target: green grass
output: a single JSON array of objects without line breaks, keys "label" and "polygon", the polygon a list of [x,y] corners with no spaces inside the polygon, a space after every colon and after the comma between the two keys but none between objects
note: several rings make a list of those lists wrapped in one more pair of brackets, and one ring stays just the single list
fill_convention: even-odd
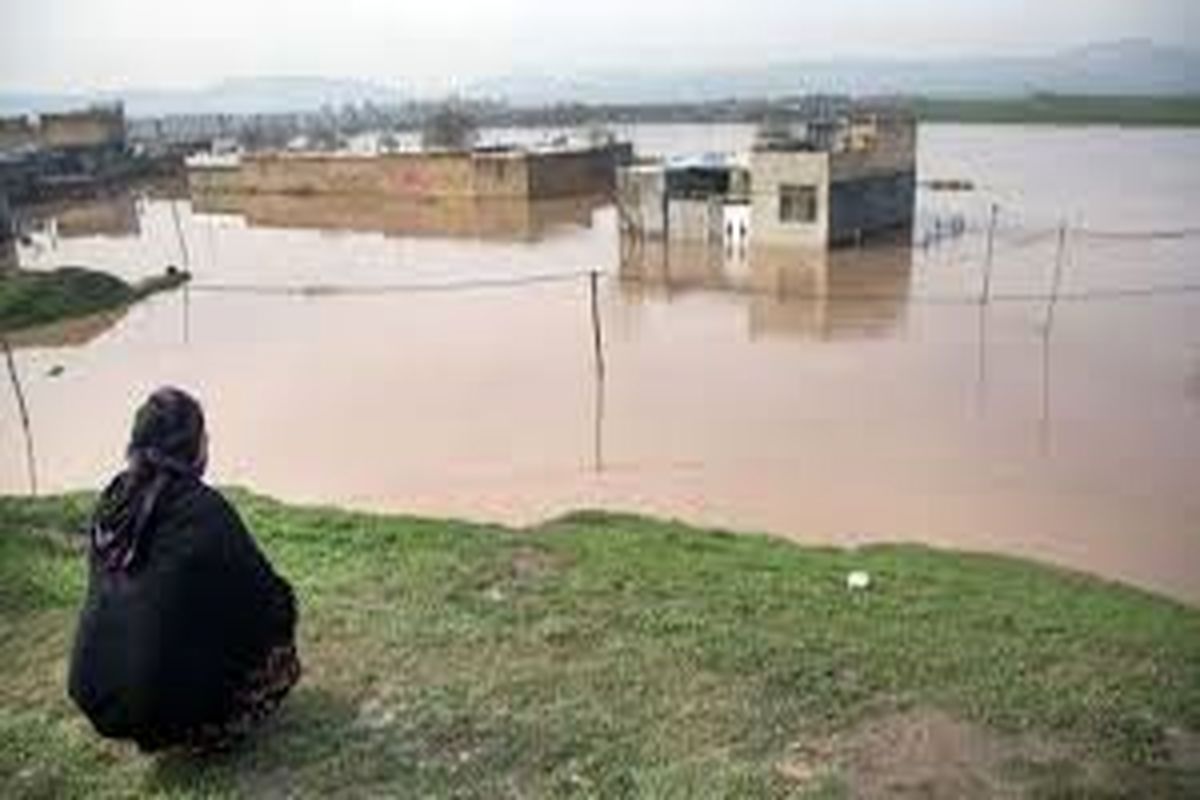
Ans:
[{"label": "green grass", "polygon": [[1119,125],[1124,126],[1168,126],[1191,127],[1200,126],[1200,96],[1097,96],[1038,93],[1026,97],[986,99],[915,98],[910,103],[920,121],[977,124]]},{"label": "green grass", "polygon": [[[1194,797],[1200,786],[1197,764],[1176,754],[1173,743],[1200,732],[1200,612],[1137,591],[1006,558],[956,554],[908,546],[847,551],[804,548],[762,537],[726,534],[633,517],[583,512],[531,530],[297,508],[240,492],[234,498],[272,560],[297,586],[306,677],[270,727],[233,756],[202,762],[178,754],[152,757],[97,739],[64,697],[64,662],[85,577],[77,536],[91,499],[85,496],[33,500],[0,498],[0,783],[7,797],[208,796],[631,797],[842,797],[854,778],[835,762],[821,782],[798,784],[779,765],[797,746],[836,741],[880,718],[914,709],[937,709],[1008,742],[1038,741],[1050,755],[1006,768],[1033,797]],[[844,579],[850,570],[868,570],[875,582],[867,592],[848,592]]]},{"label": "green grass", "polygon": [[130,304],[151,294],[172,288],[187,280],[186,273],[167,274],[132,285],[112,275],[79,267],[63,267],[52,271],[20,271],[0,276],[0,332],[9,332],[54,323],[67,319],[86,316]]}]

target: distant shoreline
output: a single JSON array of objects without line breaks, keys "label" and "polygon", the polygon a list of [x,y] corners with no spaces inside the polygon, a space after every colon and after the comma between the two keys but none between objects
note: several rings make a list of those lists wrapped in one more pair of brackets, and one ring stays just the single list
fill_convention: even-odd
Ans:
[{"label": "distant shoreline", "polygon": [[919,121],[970,124],[1030,124],[1064,126],[1111,125],[1130,127],[1200,127],[1200,96],[1125,97],[1117,96],[1034,95],[1023,98],[991,99],[942,99],[922,98],[913,101],[912,108]]}]

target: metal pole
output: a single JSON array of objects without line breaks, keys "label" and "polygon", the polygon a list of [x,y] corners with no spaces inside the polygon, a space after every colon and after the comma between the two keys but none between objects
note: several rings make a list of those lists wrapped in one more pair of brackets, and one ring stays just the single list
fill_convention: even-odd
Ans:
[{"label": "metal pole", "polygon": [[984,305],[990,304],[992,274],[994,255],[994,240],[998,217],[999,206],[993,202],[990,211],[990,218],[987,241],[987,248],[983,286],[980,302]]},{"label": "metal pole", "polygon": [[30,419],[26,400],[21,386],[12,351],[7,338],[0,338],[0,343],[4,351],[9,375],[13,388],[24,433],[26,444],[26,454],[31,496],[37,497],[38,493],[36,463]]}]

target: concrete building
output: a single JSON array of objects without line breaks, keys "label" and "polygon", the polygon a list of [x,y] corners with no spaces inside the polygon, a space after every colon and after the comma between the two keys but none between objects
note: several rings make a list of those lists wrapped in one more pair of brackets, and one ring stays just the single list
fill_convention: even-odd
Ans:
[{"label": "concrete building", "polygon": [[38,130],[31,118],[22,116],[14,117],[0,117],[0,153],[5,153],[37,148],[39,143]]},{"label": "concrete building", "polygon": [[131,160],[127,145],[124,112],[120,105],[89,108],[85,110],[28,117],[0,118],[0,192],[8,193],[11,203],[22,203],[86,193],[116,180],[131,171]]},{"label": "concrete building", "polygon": [[45,152],[70,152],[103,150],[122,151],[126,148],[126,126],[123,107],[118,104],[60,113],[45,113],[35,117],[21,116],[0,118],[0,152],[31,150]]},{"label": "concrete building", "polygon": [[749,172],[731,158],[709,156],[703,158],[639,164],[620,170],[617,177],[617,205],[623,236],[634,239],[666,240],[729,244],[746,235],[745,209],[749,191]]},{"label": "concrete building", "polygon": [[498,148],[456,151],[397,152],[377,155],[297,153],[252,154],[233,158],[189,160],[188,184],[194,194],[356,195],[395,199],[487,199],[528,201],[594,195],[609,195],[614,191],[616,168],[630,160],[633,150],[626,144],[587,148],[528,149]]},{"label": "concrete building", "polygon": [[752,211],[751,216],[752,235],[756,243],[820,248],[852,243],[888,232],[910,230],[914,219],[916,184],[916,123],[911,117],[899,115],[859,114],[808,124],[801,136],[761,140],[751,154]]},{"label": "concrete building", "polygon": [[115,105],[61,113],[42,114],[39,118],[39,140],[42,148],[64,150],[95,149],[122,151],[126,145],[126,127],[123,106]]}]

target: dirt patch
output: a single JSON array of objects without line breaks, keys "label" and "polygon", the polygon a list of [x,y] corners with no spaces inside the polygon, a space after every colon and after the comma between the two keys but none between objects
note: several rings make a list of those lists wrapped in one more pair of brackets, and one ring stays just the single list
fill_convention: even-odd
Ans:
[{"label": "dirt patch", "polygon": [[797,745],[776,767],[782,776],[804,786],[815,787],[833,779],[844,786],[850,798],[873,800],[880,798],[921,798],[928,800],[971,798],[1019,798],[1027,796],[1036,777],[1056,774],[1072,762],[1066,749],[1035,741],[1009,739],[935,709],[918,709],[877,719],[850,733]]},{"label": "dirt patch", "polygon": [[530,547],[523,547],[518,549],[513,553],[510,564],[511,578],[518,582],[530,582],[556,571],[564,566],[562,558],[545,551]]},{"label": "dirt patch", "polygon": [[1195,773],[1200,773],[1200,734],[1177,728],[1170,728],[1165,733],[1165,741],[1169,762],[1173,767]]}]

